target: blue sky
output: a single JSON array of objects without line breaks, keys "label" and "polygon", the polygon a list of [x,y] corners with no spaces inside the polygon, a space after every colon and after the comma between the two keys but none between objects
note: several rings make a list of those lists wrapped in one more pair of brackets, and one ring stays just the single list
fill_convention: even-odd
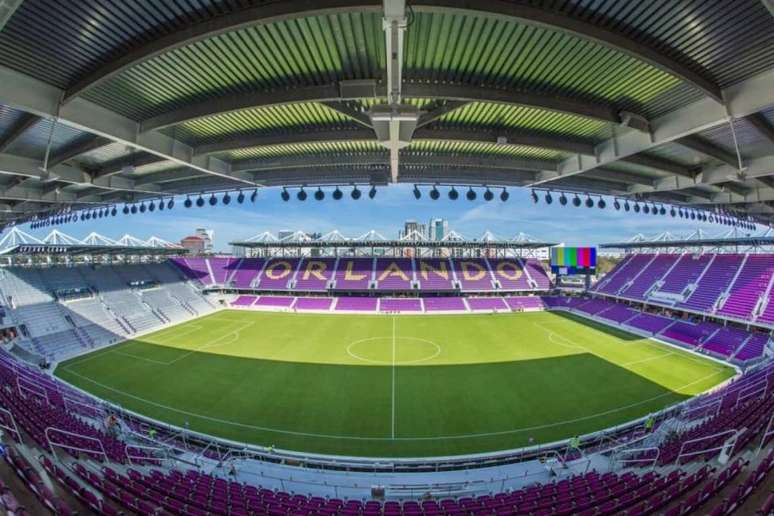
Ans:
[{"label": "blue sky", "polygon": [[[233,198],[231,205],[185,209],[178,198],[175,210],[125,216],[120,213],[117,217],[67,224],[57,229],[80,239],[93,231],[115,239],[126,233],[145,239],[154,235],[170,241],[177,241],[200,226],[215,230],[215,246],[217,250],[229,250],[228,241],[248,238],[263,231],[296,230],[327,232],[336,229],[349,236],[357,236],[373,228],[388,238],[395,237],[405,220],[413,219],[426,223],[430,218],[441,217],[449,220],[450,228],[469,238],[478,238],[488,229],[501,238],[510,238],[522,231],[537,239],[574,245],[590,245],[627,239],[638,233],[653,235],[666,230],[677,233],[688,233],[699,228],[715,235],[729,227],[676,218],[620,212],[612,210],[610,199],[606,210],[560,206],[556,197],[549,207],[542,200],[537,206],[531,202],[529,189],[510,189],[510,200],[504,203],[497,198],[491,202],[466,200],[462,189],[459,201],[448,201],[444,191],[441,199],[433,202],[426,194],[419,200],[414,199],[411,185],[399,185],[379,189],[375,199],[370,201],[365,194],[359,201],[350,200],[347,192],[342,201],[333,201],[329,191],[323,203],[313,200],[311,192],[306,202],[296,201],[295,194],[287,204],[280,199],[280,190],[272,188],[261,191],[255,204],[238,205]],[[44,237],[53,227],[30,231],[27,225],[24,229],[39,238]]]}]

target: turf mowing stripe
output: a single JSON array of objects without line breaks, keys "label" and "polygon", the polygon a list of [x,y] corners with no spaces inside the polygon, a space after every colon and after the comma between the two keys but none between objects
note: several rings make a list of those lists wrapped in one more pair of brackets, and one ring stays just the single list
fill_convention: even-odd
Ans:
[{"label": "turf mowing stripe", "polygon": [[506,435],[562,426],[588,420],[622,411],[654,401],[677,393],[686,388],[720,374],[716,372],[677,388],[674,392],[666,392],[651,398],[613,409],[572,419],[551,423],[502,431],[492,432],[424,437],[369,437],[323,434],[279,429],[246,424],[199,414],[158,403],[122,391],[96,381],[66,367],[65,371],[102,388],[153,406],[181,414],[228,425],[262,431],[299,436],[364,441],[424,441],[449,440]]},{"label": "turf mowing stripe", "polygon": [[396,345],[395,322],[396,320],[394,316],[392,319],[392,438],[395,439],[396,435],[396,419],[395,415],[396,411],[396,377],[395,379],[396,371]]}]

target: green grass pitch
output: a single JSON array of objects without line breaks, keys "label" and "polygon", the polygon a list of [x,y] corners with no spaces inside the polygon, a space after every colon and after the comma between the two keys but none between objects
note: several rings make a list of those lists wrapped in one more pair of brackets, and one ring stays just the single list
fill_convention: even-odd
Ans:
[{"label": "green grass pitch", "polygon": [[731,368],[655,342],[566,315],[544,312],[494,315],[420,316],[286,314],[226,310],[62,363],[55,375],[96,395],[153,418],[236,441],[316,453],[370,456],[439,456],[498,450],[553,441],[626,422],[707,390],[735,374]]}]

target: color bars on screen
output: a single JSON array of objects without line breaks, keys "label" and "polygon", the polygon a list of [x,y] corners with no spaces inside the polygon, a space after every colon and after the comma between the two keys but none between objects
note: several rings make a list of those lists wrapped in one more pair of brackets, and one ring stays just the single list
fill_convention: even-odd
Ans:
[{"label": "color bars on screen", "polygon": [[551,263],[552,267],[564,267],[578,269],[594,269],[596,266],[596,248],[590,247],[554,247],[551,251]]}]

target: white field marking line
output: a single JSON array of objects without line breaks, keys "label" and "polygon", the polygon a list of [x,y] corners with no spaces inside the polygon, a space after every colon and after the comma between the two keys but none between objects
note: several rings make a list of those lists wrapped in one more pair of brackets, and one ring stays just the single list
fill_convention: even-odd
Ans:
[{"label": "white field marking line", "polygon": [[[656,357],[652,357],[638,361],[622,364],[622,366],[629,365],[665,357],[669,354],[678,356],[682,358],[686,358],[697,363],[708,366],[711,365],[713,370],[720,372],[724,371],[724,368],[711,361],[702,359],[694,356],[687,352],[682,352],[674,349],[667,354]],[[578,344],[571,340],[538,323],[532,323],[536,326],[549,333],[549,340],[556,344],[571,348],[581,349],[598,356],[595,352]],[[625,347],[637,345],[644,345],[663,350],[666,346],[643,336],[643,341],[639,340],[629,343],[619,343]],[[564,344],[553,340],[554,335],[571,344]]]},{"label": "white field marking line", "polygon": [[[379,365],[390,365],[390,362],[370,359],[359,355],[351,350],[359,344],[366,342],[382,340],[388,340],[392,337],[370,337],[355,341],[349,344],[346,349],[347,354],[356,360]],[[418,359],[407,361],[396,362],[396,366],[409,365],[425,362],[433,359],[440,355],[442,351],[441,347],[436,343],[426,339],[415,337],[396,337],[405,340],[410,340],[427,343],[435,347],[436,351],[433,355]]]},{"label": "white field marking line", "polygon": [[[170,361],[160,361],[127,353],[122,351],[109,349],[107,352],[140,360],[159,365],[169,366],[195,353],[203,350],[230,344],[236,341],[240,336],[240,330],[244,329],[254,324],[254,322],[249,322],[228,333],[222,335],[218,338],[203,345],[190,350]],[[226,342],[220,342],[227,337],[231,337],[233,339]],[[172,348],[182,351],[184,348]],[[68,371],[72,372],[68,367]]]},{"label": "white field marking line", "polygon": [[[554,343],[568,348],[574,349],[578,349],[586,351],[592,354],[592,351],[559,334],[548,328],[539,323],[532,323],[536,326],[548,333],[549,340]],[[569,344],[554,341],[553,338],[555,336],[563,340]]]},{"label": "white field marking line", "polygon": [[[171,365],[193,354],[203,350],[224,346],[232,343],[239,339],[242,330],[254,325],[254,322],[250,322],[243,325],[211,341],[204,345],[197,347],[170,361],[167,365]],[[225,342],[221,342],[227,337],[231,337],[232,340]]]},{"label": "white field marking line", "polygon": [[138,360],[144,361],[158,365],[163,365],[165,366],[170,364],[168,362],[160,361],[152,359],[145,357],[139,356],[124,352],[116,350],[110,350],[110,353],[127,357],[132,358]]},{"label": "white field marking line", "polygon": [[[614,409],[573,419],[551,423],[502,431],[482,433],[427,437],[367,437],[325,434],[285,430],[246,424],[217,418],[183,410],[139,397],[101,383],[74,371],[68,366],[64,370],[86,381],[105,389],[146,404],[188,416],[221,424],[260,431],[299,436],[362,441],[387,441],[391,440],[406,441],[420,441],[451,440],[506,435],[562,426],[611,414],[649,403],[656,400],[674,394],[670,391],[654,397]],[[685,385],[674,391],[675,393],[720,373],[715,372]]]},{"label": "white field marking line", "polygon": [[395,409],[396,402],[395,387],[396,353],[395,323],[395,316],[392,319],[392,439],[395,439],[396,431],[396,420],[395,416],[396,408]]},{"label": "white field marking line", "polygon": [[658,356],[651,357],[639,360],[623,363],[620,365],[625,367],[644,363],[657,360],[671,356],[677,353],[670,351]]}]

